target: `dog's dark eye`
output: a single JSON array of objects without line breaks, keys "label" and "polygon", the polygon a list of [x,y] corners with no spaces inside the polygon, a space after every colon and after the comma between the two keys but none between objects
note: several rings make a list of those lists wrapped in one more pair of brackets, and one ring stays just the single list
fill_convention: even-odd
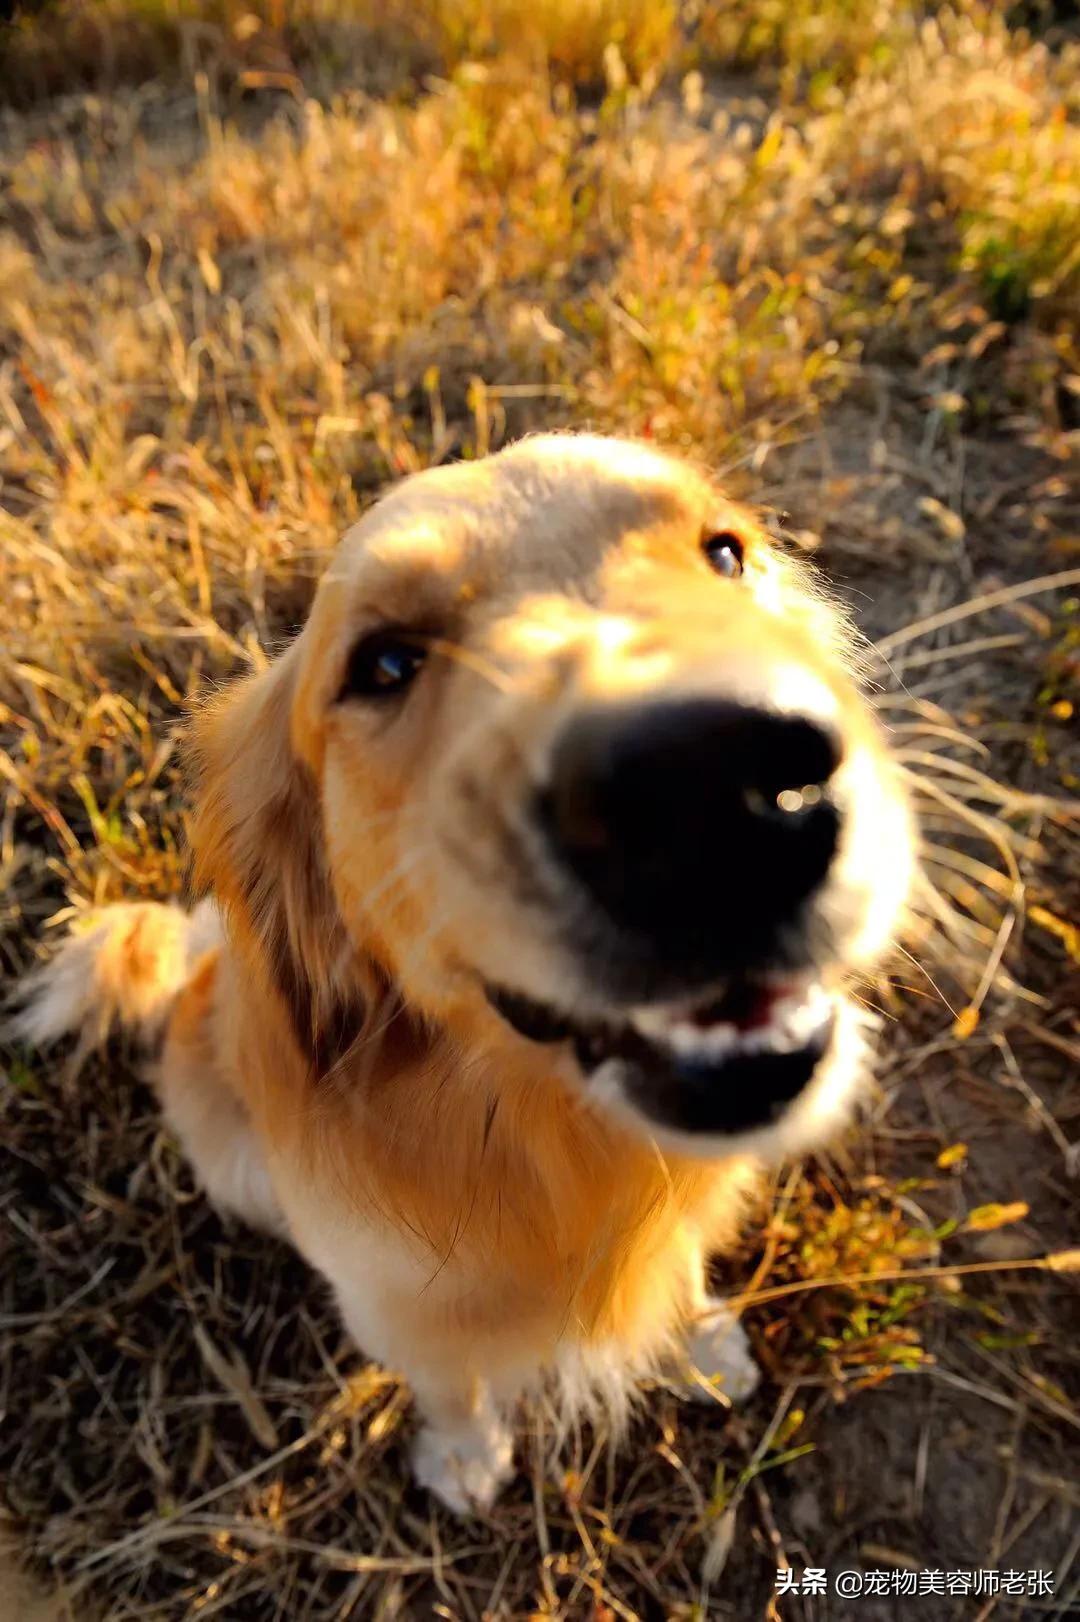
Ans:
[{"label": "dog's dark eye", "polygon": [[723,577],[735,579],[742,575],[744,566],[744,547],[742,541],[733,531],[724,530],[707,534],[702,543],[702,550],[713,569]]},{"label": "dog's dark eye", "polygon": [[352,651],[340,696],[380,699],[393,697],[403,692],[414,681],[426,660],[428,650],[417,634],[404,631],[387,629],[375,632],[361,639]]}]

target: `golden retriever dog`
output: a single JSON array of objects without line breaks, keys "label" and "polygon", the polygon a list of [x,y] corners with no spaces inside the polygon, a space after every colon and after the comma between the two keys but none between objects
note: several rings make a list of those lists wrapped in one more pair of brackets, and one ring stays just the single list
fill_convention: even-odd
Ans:
[{"label": "golden retriever dog", "polygon": [[413,1454],[416,1478],[457,1512],[488,1505],[511,1470],[514,1402],[551,1375],[574,1400],[620,1390],[673,1355],[687,1332],[693,1364],[731,1400],[752,1390],[757,1374],[736,1317],[706,1293],[708,1254],[732,1240],[748,1190],[764,1165],[819,1146],[847,1116],[867,1060],[850,986],[888,947],[910,883],[913,839],[900,778],[859,685],[852,630],[807,570],[696,468],[638,443],[563,433],[529,438],[485,459],[422,472],[393,489],[346,535],[321,582],[305,629],[273,664],[210,701],[190,726],[196,911],[142,903],[100,912],[31,980],[16,1030],[36,1043],[76,1030],[90,1044],[118,1021],[164,1038],[154,1076],[167,1119],[215,1205],[289,1238],[330,1283],[358,1346],[407,1377],[422,1419]]}]

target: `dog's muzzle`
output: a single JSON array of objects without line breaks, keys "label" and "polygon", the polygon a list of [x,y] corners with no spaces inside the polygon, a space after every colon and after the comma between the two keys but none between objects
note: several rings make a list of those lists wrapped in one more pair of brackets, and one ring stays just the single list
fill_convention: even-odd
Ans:
[{"label": "dog's muzzle", "polygon": [[586,1021],[500,987],[487,987],[492,1005],[519,1034],[534,1042],[570,1043],[591,1096],[616,1101],[680,1136],[738,1135],[772,1125],[804,1090],[831,1046],[835,1022],[835,1002],[807,961],[805,910],[831,870],[842,822],[829,787],[842,755],[837,737],[819,720],[701,697],[601,707],[577,713],[554,742],[548,781],[536,808],[548,855],[574,890],[581,935],[568,941],[591,983],[588,1003],[604,1011]]}]

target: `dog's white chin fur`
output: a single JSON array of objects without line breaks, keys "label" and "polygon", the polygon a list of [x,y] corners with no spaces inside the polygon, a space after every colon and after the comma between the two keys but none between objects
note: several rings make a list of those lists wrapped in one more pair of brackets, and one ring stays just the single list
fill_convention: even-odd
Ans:
[{"label": "dog's white chin fur", "polygon": [[868,1068],[870,1044],[875,1026],[873,1017],[845,996],[836,998],[834,1034],[829,1049],[808,1083],[774,1123],[751,1131],[729,1134],[682,1132],[650,1119],[625,1094],[623,1062],[616,1058],[604,1061],[585,1082],[587,1099],[595,1109],[610,1113],[625,1126],[671,1152],[703,1160],[749,1157],[770,1165],[811,1152],[826,1143],[850,1121]]}]

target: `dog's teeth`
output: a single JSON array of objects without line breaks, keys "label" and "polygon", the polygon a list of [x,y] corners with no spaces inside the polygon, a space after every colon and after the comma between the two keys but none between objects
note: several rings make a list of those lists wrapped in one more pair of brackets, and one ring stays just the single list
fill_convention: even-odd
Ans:
[{"label": "dog's teeth", "polygon": [[814,985],[800,998],[788,998],[775,1006],[773,1023],[783,1040],[782,1047],[786,1050],[804,1046],[820,1028],[826,1019],[830,1009],[830,996],[821,985]]},{"label": "dog's teeth", "polygon": [[809,985],[773,1004],[766,1024],[750,1030],[740,1030],[735,1023],[723,1021],[704,1026],[674,1010],[643,1009],[635,1011],[631,1017],[633,1026],[654,1045],[665,1048],[682,1059],[705,1064],[716,1063],[731,1054],[794,1051],[806,1045],[821,1027],[829,1012],[829,995],[821,985]]},{"label": "dog's teeth", "polygon": [[737,1046],[738,1032],[734,1024],[726,1022],[705,1026],[679,1016],[670,1010],[643,1009],[633,1012],[631,1022],[638,1032],[654,1044],[668,1049],[681,1057],[720,1058]]},{"label": "dog's teeth", "polygon": [[670,1027],[663,1040],[681,1056],[706,1059],[719,1059],[739,1046],[739,1032],[733,1023],[721,1023],[705,1028],[686,1022]]}]

